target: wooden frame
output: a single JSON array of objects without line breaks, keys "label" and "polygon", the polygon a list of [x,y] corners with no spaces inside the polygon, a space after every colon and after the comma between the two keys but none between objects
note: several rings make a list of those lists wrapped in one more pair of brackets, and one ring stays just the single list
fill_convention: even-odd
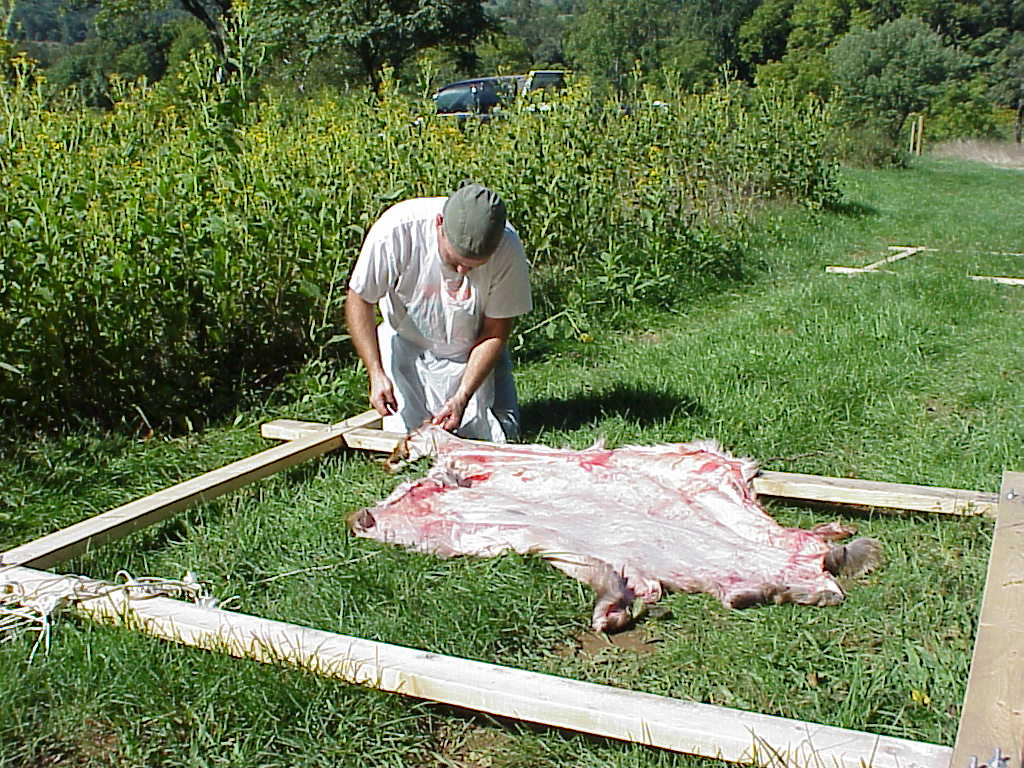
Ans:
[{"label": "wooden frame", "polygon": [[805,767],[834,764],[843,768],[968,768],[972,758],[981,766],[997,748],[1013,762],[992,761],[990,768],[1021,768],[1024,734],[1024,473],[1005,473],[1000,494],[770,472],[754,480],[757,493],[799,499],[951,514],[985,514],[997,518],[978,635],[956,745],[952,748],[641,693],[384,644],[161,597],[138,600],[104,582],[41,571],[102,543],[118,539],[187,507],[340,446],[390,452],[404,436],[380,431],[378,415],[371,411],[333,425],[279,420],[262,426],[262,435],[288,442],[0,554],[0,590],[61,596],[81,615],[126,625],[152,636],[263,662],[297,665],[321,675],[451,705],[732,762]]},{"label": "wooden frame", "polygon": [[[925,251],[934,252],[938,249],[917,246],[888,246],[887,249],[895,252],[882,259],[861,267],[837,266],[833,265],[825,267],[825,273],[851,275],[868,273],[879,274],[896,274],[889,270],[881,269],[882,266],[895,262]],[[975,281],[992,282],[1005,285],[1018,286],[1024,286],[1024,277],[967,275],[968,278]],[[994,255],[1016,256],[1023,254],[1014,253],[990,252]]]}]

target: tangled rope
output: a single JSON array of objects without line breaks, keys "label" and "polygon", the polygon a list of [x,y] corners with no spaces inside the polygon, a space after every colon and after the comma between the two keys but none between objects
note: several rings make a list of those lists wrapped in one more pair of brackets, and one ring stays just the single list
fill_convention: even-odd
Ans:
[{"label": "tangled rope", "polygon": [[114,583],[96,580],[81,576],[56,576],[53,581],[29,588],[18,582],[0,583],[0,644],[10,641],[26,630],[39,633],[27,661],[32,662],[40,646],[44,647],[44,655],[49,653],[53,618],[63,609],[73,604],[103,598],[119,592],[123,593],[128,600],[136,600],[163,597],[190,600],[198,606],[207,609],[224,608],[237,599],[236,595],[222,602],[208,593],[205,585],[190,571],[180,580],[149,576],[133,577],[129,572],[122,570],[117,572]]}]

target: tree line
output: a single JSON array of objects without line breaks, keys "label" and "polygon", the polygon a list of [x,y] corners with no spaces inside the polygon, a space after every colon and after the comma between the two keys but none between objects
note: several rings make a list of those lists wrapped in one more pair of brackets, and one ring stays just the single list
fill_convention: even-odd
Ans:
[{"label": "tree line", "polygon": [[590,78],[598,89],[620,98],[633,98],[646,87],[705,90],[724,76],[755,84],[773,84],[826,99],[841,92],[852,120],[872,124],[884,138],[895,141],[909,113],[928,111],[937,130],[952,135],[993,135],[1009,110],[1017,109],[1019,136],[1024,84],[1024,0],[719,0],[237,0],[0,0],[7,36],[46,66],[51,90],[77,92],[94,105],[110,104],[109,76],[158,80],[181,65],[195,48],[210,45],[228,72],[242,64],[230,51],[234,19],[245,17],[248,32],[263,41],[258,65],[262,75],[296,83],[301,88],[363,84],[378,88],[386,71],[394,71],[403,82],[428,88],[461,76],[524,71],[531,68],[565,67]]}]

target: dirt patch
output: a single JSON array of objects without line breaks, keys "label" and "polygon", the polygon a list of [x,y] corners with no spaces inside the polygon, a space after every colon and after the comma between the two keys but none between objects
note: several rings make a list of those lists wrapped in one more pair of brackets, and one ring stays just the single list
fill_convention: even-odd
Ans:
[{"label": "dirt patch", "polygon": [[468,723],[445,726],[439,736],[439,752],[435,755],[436,761],[429,764],[448,768],[500,768],[512,762],[514,740],[511,735],[498,729],[482,727]]},{"label": "dirt patch", "polygon": [[595,657],[607,652],[623,652],[641,654],[655,653],[658,649],[657,641],[650,638],[642,627],[633,627],[625,631],[609,634],[587,631],[575,637],[573,644],[559,647],[554,651],[560,656],[566,657],[578,655],[590,657]]},{"label": "dirt patch", "polygon": [[963,140],[959,141],[940,143],[930,148],[929,154],[940,157],[945,157],[983,162],[1000,167],[1020,170],[1024,170],[1024,144],[1018,144],[1011,142],[1005,142],[974,140]]}]

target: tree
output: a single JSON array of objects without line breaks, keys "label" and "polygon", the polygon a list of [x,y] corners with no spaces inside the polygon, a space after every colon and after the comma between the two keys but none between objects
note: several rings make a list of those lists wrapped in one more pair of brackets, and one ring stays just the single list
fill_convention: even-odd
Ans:
[{"label": "tree", "polygon": [[384,67],[398,68],[420,50],[440,45],[468,48],[478,38],[496,27],[485,15],[480,0],[333,0],[329,3],[310,0],[267,0],[266,6],[277,28],[283,31],[300,30],[290,43],[299,48],[306,61],[321,55],[335,55],[340,51],[352,59],[375,91],[380,87]]},{"label": "tree", "polygon": [[740,31],[743,25],[761,4],[763,0],[688,0],[676,4],[679,8],[679,34],[689,39],[701,39],[708,43],[708,51],[718,65],[727,65],[737,67],[741,63],[739,57]]},{"label": "tree", "polygon": [[493,13],[505,34],[521,41],[529,56],[528,64],[545,65],[564,61],[564,37],[569,16],[549,0],[504,0],[494,6]]},{"label": "tree", "polygon": [[47,76],[48,85],[54,93],[70,89],[78,93],[88,105],[109,108],[114,101],[109,85],[110,76],[117,75],[128,81],[143,77],[152,83],[163,76],[167,65],[167,53],[172,43],[176,26],[142,15],[134,18],[123,18],[106,28],[103,36],[92,37],[74,46],[48,69]]},{"label": "tree", "polygon": [[792,28],[790,17],[796,0],[765,0],[740,27],[738,50],[740,58],[748,65],[752,67],[772,61],[778,61],[785,55],[788,38]]},{"label": "tree", "polygon": [[576,17],[568,31],[566,42],[566,53],[576,68],[604,81],[621,93],[626,89],[627,79],[637,68],[644,76],[660,68],[662,50],[675,38],[678,18],[676,12],[677,3],[672,0],[590,0],[582,14]]},{"label": "tree", "polygon": [[535,54],[528,47],[522,38],[502,32],[491,34],[476,46],[476,51],[479,61],[480,71],[487,74],[511,74],[525,71],[531,68],[535,61]]},{"label": "tree", "polygon": [[843,100],[859,123],[879,128],[895,144],[908,116],[912,113],[923,110],[940,94],[945,80],[959,69],[960,62],[956,51],[945,46],[939,35],[918,18],[902,17],[872,30],[856,29],[844,35],[829,53],[834,78]]},{"label": "tree", "polygon": [[170,9],[180,9],[198,20],[208,32],[210,41],[222,63],[227,61],[224,22],[231,12],[233,0],[68,0],[73,7],[98,9],[98,26],[123,24],[124,22]]}]

